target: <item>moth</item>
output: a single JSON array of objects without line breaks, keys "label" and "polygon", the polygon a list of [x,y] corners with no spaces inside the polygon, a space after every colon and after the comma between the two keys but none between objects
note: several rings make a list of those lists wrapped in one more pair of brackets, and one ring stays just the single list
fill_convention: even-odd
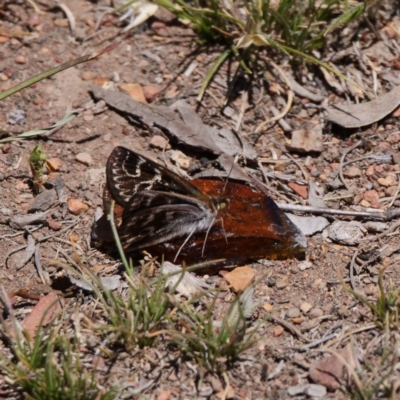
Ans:
[{"label": "moth", "polygon": [[[109,157],[106,167],[106,185],[103,197],[105,215],[109,213],[111,199],[116,203],[116,217],[119,235],[124,251],[131,254],[145,249],[152,254],[164,256],[166,260],[193,262],[221,259],[228,263],[241,263],[249,259],[270,258],[278,259],[303,255],[306,247],[306,239],[278,207],[270,197],[243,184],[206,179],[186,180],[167,168],[129,149],[120,146],[115,148]],[[92,237],[104,240],[110,239],[110,229],[104,216],[96,224]]]}]

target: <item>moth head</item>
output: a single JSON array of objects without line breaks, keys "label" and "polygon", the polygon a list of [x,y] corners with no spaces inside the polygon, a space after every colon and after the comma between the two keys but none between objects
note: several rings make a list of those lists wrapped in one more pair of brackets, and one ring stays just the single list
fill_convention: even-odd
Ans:
[{"label": "moth head", "polygon": [[229,203],[229,198],[221,197],[223,198],[218,199],[218,209],[219,211],[224,209],[228,207]]}]

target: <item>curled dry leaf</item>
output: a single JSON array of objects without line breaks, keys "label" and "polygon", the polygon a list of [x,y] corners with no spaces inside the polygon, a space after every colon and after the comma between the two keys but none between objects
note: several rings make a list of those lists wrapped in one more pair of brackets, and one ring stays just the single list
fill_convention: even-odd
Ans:
[{"label": "curled dry leaf", "polygon": [[350,343],[347,346],[340,350],[336,353],[326,357],[322,360],[315,363],[311,366],[309,371],[310,377],[315,383],[318,383],[324,386],[330,390],[336,390],[345,383],[344,380],[352,374],[348,372],[348,367],[355,369],[357,364],[357,360],[355,351]]},{"label": "curled dry leaf", "polygon": [[400,86],[395,88],[395,89],[372,101],[356,104],[349,104],[351,105],[344,104],[336,105],[326,108],[328,120],[346,128],[356,128],[370,125],[382,119],[395,110],[400,104]]}]

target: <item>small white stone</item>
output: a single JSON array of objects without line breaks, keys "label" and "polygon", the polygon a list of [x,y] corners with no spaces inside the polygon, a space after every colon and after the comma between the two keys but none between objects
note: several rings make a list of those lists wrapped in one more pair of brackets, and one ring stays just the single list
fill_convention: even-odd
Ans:
[{"label": "small white stone", "polygon": [[92,163],[92,158],[90,154],[85,152],[81,152],[83,153],[78,153],[75,158],[77,161],[87,166],[91,165]]}]

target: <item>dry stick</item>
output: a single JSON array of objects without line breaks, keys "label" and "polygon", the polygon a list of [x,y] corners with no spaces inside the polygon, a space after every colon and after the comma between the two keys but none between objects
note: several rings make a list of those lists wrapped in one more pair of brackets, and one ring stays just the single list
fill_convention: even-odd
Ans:
[{"label": "dry stick", "polygon": [[[400,209],[396,209],[384,211],[370,211],[372,212],[364,211],[338,210],[334,209],[314,207],[308,206],[297,205],[277,203],[280,209],[286,211],[309,212],[307,213],[321,214],[336,215],[351,216],[368,218],[374,220],[388,221],[396,217],[400,216]],[[400,222],[399,222],[394,225],[387,231],[378,237],[385,236],[389,232],[399,226]]]},{"label": "dry stick", "polygon": [[236,125],[234,129],[236,133],[239,133],[243,119],[245,111],[249,104],[248,101],[248,91],[244,91],[242,95],[240,111],[236,124]]},{"label": "dry stick", "polygon": [[283,154],[284,154],[297,166],[298,166],[302,173],[307,183],[308,183],[308,179],[309,177],[307,173],[301,163],[297,160],[287,151],[284,148],[280,143],[273,141],[274,144],[278,147],[279,147]]},{"label": "dry stick", "polygon": [[267,120],[258,125],[255,131],[255,133],[256,133],[260,132],[263,127],[268,123],[277,121],[283,118],[289,111],[293,102],[294,97],[294,93],[292,89],[292,86],[289,80],[286,75],[280,67],[275,63],[271,60],[269,60],[269,63],[276,69],[278,73],[285,82],[289,89],[288,94],[287,104],[282,112]]},{"label": "dry stick", "polygon": [[352,192],[352,191],[347,183],[344,178],[343,173],[343,166],[344,160],[347,154],[349,153],[357,147],[363,142],[361,140],[355,143],[355,144],[344,151],[340,159],[339,174],[341,180],[345,186],[348,191]]},{"label": "dry stick", "polygon": [[355,285],[354,276],[354,268],[356,259],[360,249],[356,249],[356,250],[353,255],[352,258],[350,265],[350,284],[352,289],[357,292]]},{"label": "dry stick", "polygon": [[38,274],[43,284],[48,284],[50,283],[48,279],[46,279],[47,271],[46,274],[43,270],[42,265],[40,259],[40,246],[39,242],[36,246],[35,250],[34,259]]},{"label": "dry stick", "polygon": [[271,317],[271,321],[276,323],[280,325],[289,331],[290,333],[295,334],[298,338],[307,343],[310,343],[310,339],[309,339],[304,335],[296,328],[291,324],[279,318],[273,317]]},{"label": "dry stick", "polygon": [[398,179],[398,186],[396,191],[391,201],[388,206],[389,209],[394,203],[399,193],[400,189],[400,176]]}]

